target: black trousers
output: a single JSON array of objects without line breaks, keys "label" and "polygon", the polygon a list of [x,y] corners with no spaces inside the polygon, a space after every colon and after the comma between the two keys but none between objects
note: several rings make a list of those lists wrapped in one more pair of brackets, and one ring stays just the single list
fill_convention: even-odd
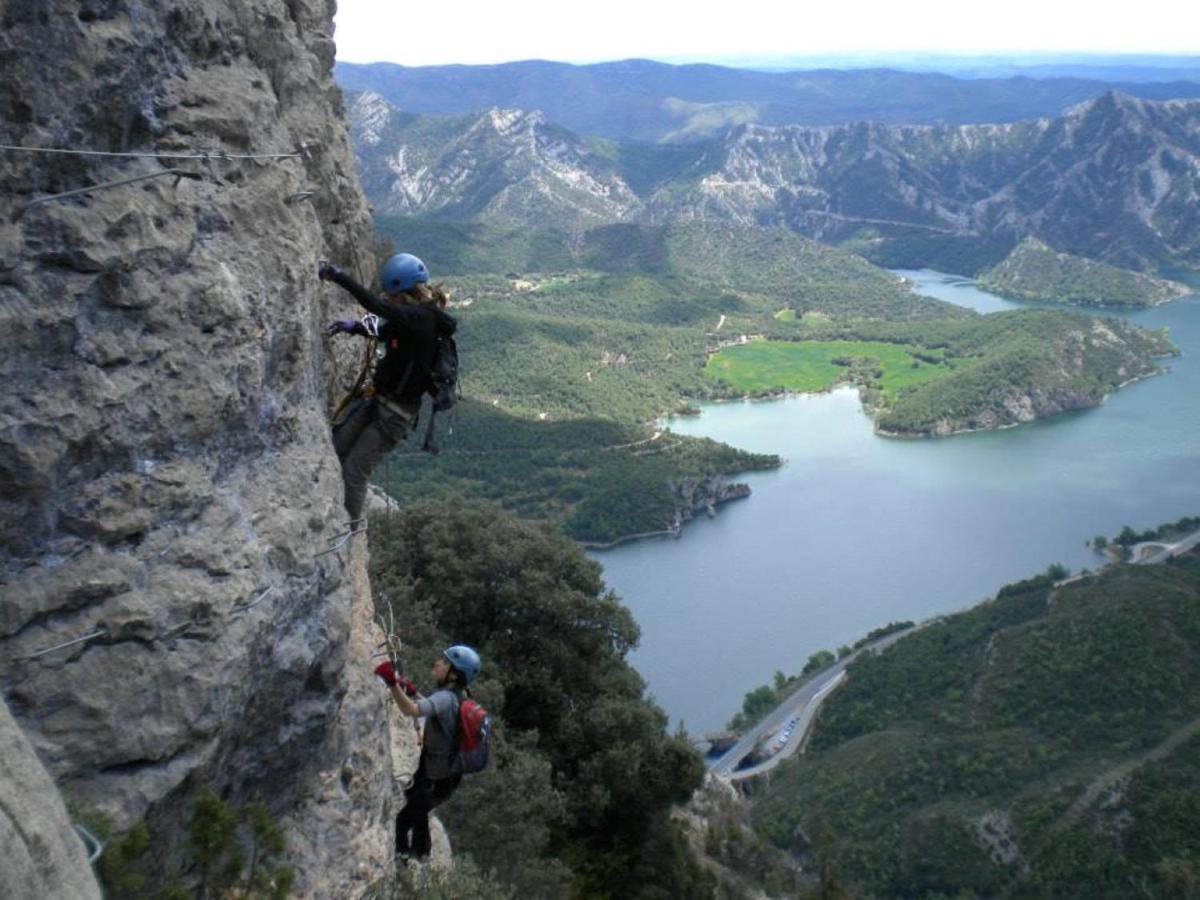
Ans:
[{"label": "black trousers", "polygon": [[431,850],[431,840],[428,818],[429,812],[450,797],[461,781],[461,775],[454,775],[441,779],[433,779],[425,776],[425,764],[422,758],[411,787],[405,792],[405,804],[396,818],[396,854],[427,858]]},{"label": "black trousers", "polygon": [[375,467],[396,445],[398,441],[404,440],[415,421],[416,410],[406,410],[407,418],[384,406],[374,399],[357,398],[333,430],[334,446],[342,466],[344,486],[344,504],[352,521],[361,517],[370,478]]}]

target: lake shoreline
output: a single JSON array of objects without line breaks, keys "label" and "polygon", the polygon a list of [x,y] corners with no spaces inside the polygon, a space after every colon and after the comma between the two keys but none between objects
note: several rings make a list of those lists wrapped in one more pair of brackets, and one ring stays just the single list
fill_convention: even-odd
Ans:
[{"label": "lake shoreline", "polygon": [[[1200,384],[1200,299],[1185,299],[1128,316],[1149,330],[1167,327],[1181,354],[1165,362],[1172,378],[1140,378],[1145,384],[1111,392],[1099,408],[1033,423],[1037,427],[996,429],[951,441],[886,440],[864,425],[862,404],[843,384],[818,393],[782,392],[770,398],[730,396],[704,403],[702,416],[670,416],[669,427],[678,433],[715,439],[757,453],[776,452],[788,462],[782,468],[749,476],[754,502],[690,530],[678,540],[636,540],[589,556],[603,566],[602,578],[630,609],[641,630],[641,641],[629,658],[673,723],[683,722],[692,734],[719,729],[772,670],[798,673],[811,653],[845,645],[885,621],[925,619],[973,607],[1003,586],[1059,563],[1074,572],[1103,563],[1084,538],[1114,533],[1126,524],[1138,531],[1200,511],[1200,485],[1192,475],[1200,461],[1193,397]],[[986,306],[999,301],[931,274],[925,283],[940,294]],[[723,676],[710,693],[697,695],[695,685],[720,658]]]}]

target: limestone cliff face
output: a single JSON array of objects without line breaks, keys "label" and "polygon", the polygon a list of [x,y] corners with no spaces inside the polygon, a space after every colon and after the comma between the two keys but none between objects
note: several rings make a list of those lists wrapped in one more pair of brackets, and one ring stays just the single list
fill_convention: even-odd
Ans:
[{"label": "limestone cliff face", "polygon": [[[332,0],[71,0],[8,0],[0,9],[0,144],[178,156],[163,158],[0,151],[0,367],[6,388],[0,400],[0,683],[16,720],[75,810],[103,813],[121,828],[143,818],[171,845],[186,825],[187,798],[206,779],[233,803],[261,798],[286,826],[301,895],[353,896],[387,859],[390,778],[382,692],[369,682],[370,614],[362,541],[320,556],[344,525],[340,475],[327,432],[332,373],[321,327],[341,301],[313,277],[318,258],[337,258],[364,273],[370,248],[369,215],[356,181],[333,80]],[[38,197],[171,170],[187,177],[156,177],[28,207]]]},{"label": "limestone cliff face", "polygon": [[1,870],[7,897],[69,897],[78,900],[100,900],[100,889],[89,868],[83,843],[72,828],[65,808],[52,781],[4,704],[0,701],[0,753],[3,757],[6,777],[0,781],[0,847],[4,848]]},{"label": "limestone cliff face", "polygon": [[371,91],[355,97],[348,112],[364,187],[381,211],[401,215],[424,214],[453,219],[471,218],[506,225],[590,227],[629,218],[641,203],[610,161],[597,154],[580,137],[549,123],[541,112],[494,108],[477,114],[446,120],[422,119],[402,112]]}]

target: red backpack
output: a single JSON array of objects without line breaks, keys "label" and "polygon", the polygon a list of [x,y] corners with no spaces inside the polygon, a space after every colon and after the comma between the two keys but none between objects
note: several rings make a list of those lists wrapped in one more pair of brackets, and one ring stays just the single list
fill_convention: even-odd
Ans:
[{"label": "red backpack", "polygon": [[451,762],[453,772],[460,774],[470,774],[483,770],[488,764],[490,756],[490,735],[493,723],[490,714],[477,702],[469,697],[459,703],[458,720],[457,748]]}]

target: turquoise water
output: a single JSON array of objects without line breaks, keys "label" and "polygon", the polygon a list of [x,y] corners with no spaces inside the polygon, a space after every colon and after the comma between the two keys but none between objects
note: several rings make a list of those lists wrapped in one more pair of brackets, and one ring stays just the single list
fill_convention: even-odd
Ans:
[{"label": "turquoise water", "polygon": [[[896,619],[919,619],[973,605],[1006,584],[1060,563],[1076,571],[1102,563],[1083,543],[1096,534],[1114,535],[1125,524],[1141,529],[1200,512],[1200,296],[1125,315],[1147,328],[1168,327],[1183,356],[1164,361],[1172,372],[1125,387],[1099,407],[1003,431],[925,440],[888,440],[875,436],[853,389],[773,401],[707,405],[699,418],[671,420],[676,432],[710,436],[745,449],[778,453],[787,460],[783,469],[738,477],[752,486],[753,497],[723,506],[715,519],[690,523],[680,538],[645,541],[594,554],[604,567],[606,580],[632,609],[642,629],[641,647],[630,657],[672,719],[697,734],[723,726],[749,690],[770,681],[776,669],[796,674],[812,652],[853,642],[871,629]],[[967,279],[926,271],[902,273],[928,295],[988,312],[1020,306],[976,290]]]}]

